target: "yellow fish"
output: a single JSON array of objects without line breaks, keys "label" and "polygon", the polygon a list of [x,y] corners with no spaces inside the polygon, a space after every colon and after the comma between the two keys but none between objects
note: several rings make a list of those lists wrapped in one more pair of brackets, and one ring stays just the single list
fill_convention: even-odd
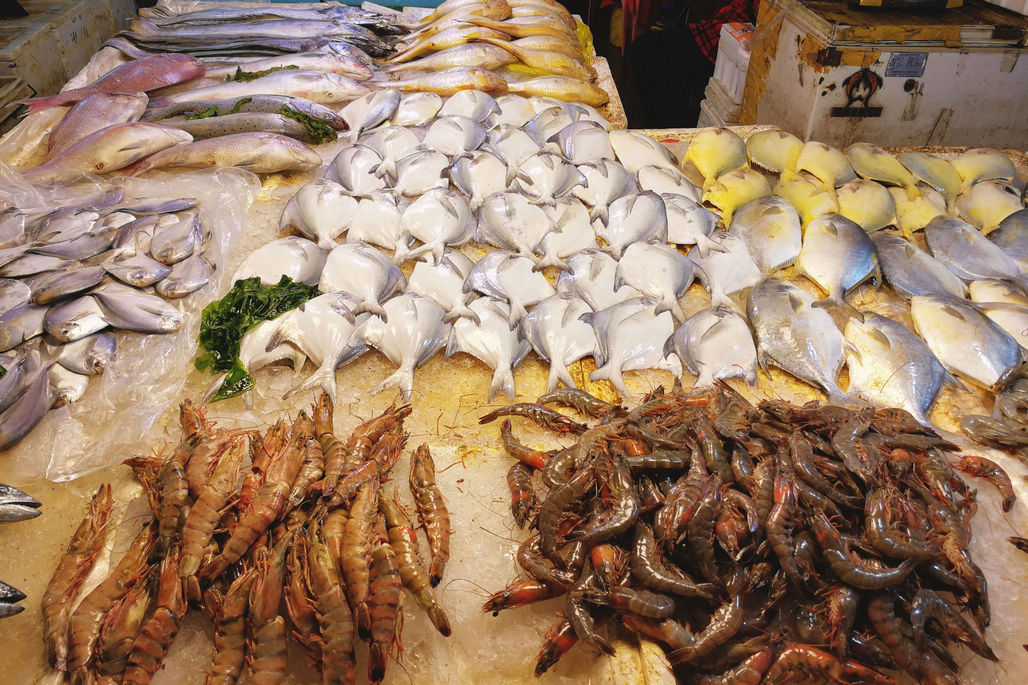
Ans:
[{"label": "yellow fish", "polygon": [[930,186],[944,195],[947,203],[953,200],[960,191],[962,182],[961,178],[956,169],[949,161],[937,156],[921,152],[905,152],[898,155],[898,159],[911,173],[917,180]]},{"label": "yellow fish", "polygon": [[447,0],[436,7],[434,11],[420,20],[420,25],[429,25],[441,19],[454,12],[464,12],[471,13],[484,11],[491,13],[486,7],[496,5],[501,11],[506,4],[506,14],[503,18],[511,16],[511,6],[504,0]]},{"label": "yellow fish", "polygon": [[721,175],[747,165],[746,144],[735,132],[723,127],[712,127],[702,129],[692,138],[682,160],[691,162],[704,177],[704,189],[710,188]]},{"label": "yellow fish", "polygon": [[507,88],[506,81],[490,71],[474,67],[453,67],[402,80],[380,82],[381,87],[410,91],[419,91],[430,92],[445,96],[452,95],[458,91],[473,89],[489,93],[502,92]]},{"label": "yellow fish", "polygon": [[789,176],[793,172],[806,171],[824,183],[827,188],[836,188],[856,178],[856,174],[846,156],[841,150],[817,141],[807,141],[800,150],[794,164],[787,167],[784,173]]},{"label": "yellow fish", "polygon": [[977,228],[987,235],[995,229],[1004,218],[1024,208],[1018,191],[1005,181],[990,180],[977,183],[957,197],[955,204],[956,210],[963,219]]},{"label": "yellow fish", "polygon": [[757,132],[748,137],[746,141],[746,153],[751,164],[755,164],[772,172],[779,173],[786,169],[790,159],[795,160],[803,146],[803,141],[788,132],[776,129]]},{"label": "yellow fish", "polygon": [[479,41],[507,50],[521,61],[525,66],[546,74],[570,76],[586,80],[590,80],[596,76],[596,71],[579,58],[572,57],[565,52],[560,51],[529,48],[520,45],[516,42],[504,41],[483,37]]},{"label": "yellow fish", "polygon": [[465,24],[443,30],[439,33],[417,41],[411,44],[401,51],[384,60],[385,63],[392,64],[406,62],[430,53],[466,44],[486,37],[504,40],[508,39],[509,35],[484,27]]},{"label": "yellow fish", "polygon": [[507,84],[507,91],[527,96],[550,97],[566,102],[583,103],[596,108],[608,102],[609,97],[605,91],[589,81],[565,76],[544,76],[521,81],[512,81]]},{"label": "yellow fish", "polygon": [[952,159],[951,163],[956,170],[962,181],[964,190],[977,183],[989,180],[1000,180],[1011,181],[1017,172],[1011,160],[1004,154],[997,150],[986,148],[976,148],[965,152]]},{"label": "yellow fish", "polygon": [[896,209],[896,225],[909,240],[916,231],[923,229],[933,218],[946,214],[946,201],[942,194],[927,185],[919,185],[920,195],[911,200],[903,189],[893,187],[888,189],[895,203]]},{"label": "yellow fish", "polygon": [[877,146],[862,142],[851,144],[846,150],[846,157],[856,173],[864,178],[890,185],[900,186],[906,189],[909,197],[913,197],[917,195],[916,181],[910,171],[888,152]]},{"label": "yellow fish", "polygon": [[750,168],[744,167],[719,175],[704,192],[702,197],[703,201],[717,207],[721,212],[724,225],[729,227],[734,211],[738,208],[754,200],[771,194],[771,186],[762,173]]},{"label": "yellow fish", "polygon": [[825,214],[839,213],[839,205],[835,190],[815,181],[804,175],[794,175],[788,178],[782,177],[773,190],[774,194],[784,198],[797,210],[804,226],[812,220]]},{"label": "yellow fish", "polygon": [[892,196],[886,187],[874,181],[866,179],[855,179],[837,189],[836,193],[839,207],[839,214],[860,225],[866,232],[871,233],[894,223],[896,219],[896,207]]}]

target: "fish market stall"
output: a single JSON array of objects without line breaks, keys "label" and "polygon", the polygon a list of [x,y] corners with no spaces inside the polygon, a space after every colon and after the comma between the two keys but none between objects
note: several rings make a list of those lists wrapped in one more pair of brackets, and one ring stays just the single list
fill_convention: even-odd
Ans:
[{"label": "fish market stall", "polygon": [[[46,102],[0,144],[8,163],[0,182],[19,214],[3,294],[20,315],[4,320],[6,384],[23,389],[1,415],[0,482],[13,486],[2,529],[1,588],[13,681],[59,682],[54,664],[81,678],[94,671],[155,683],[225,681],[310,682],[318,678],[379,682],[666,682],[732,670],[779,682],[793,674],[888,683],[879,661],[970,683],[1012,682],[1028,665],[1023,643],[1028,556],[1006,540],[1028,529],[1020,435],[1019,320],[1018,287],[1025,155],[951,149],[884,151],[867,144],[843,151],[797,140],[771,127],[643,132],[618,130],[617,99],[599,63],[560,51],[562,11],[541,23],[533,3],[483,3],[468,14],[453,0],[420,26],[400,28],[379,14],[308,15],[325,7],[260,10],[301,14],[381,55],[366,62],[343,44],[324,49],[292,36],[210,39],[240,32],[236,3],[190,18],[206,4],[163,3],[98,54],[73,87],[108,78],[148,93],[135,99],[90,92],[112,124],[97,131],[74,90]],[[99,326],[81,362],[56,336],[75,337],[72,326]],[[161,56],[160,27],[180,51],[203,54],[203,76],[191,61]],[[497,61],[491,69],[458,67],[469,47]],[[843,616],[818,637],[822,601]],[[965,357],[982,330],[990,336],[977,366]],[[437,63],[405,73],[398,55]],[[74,198],[50,182],[82,179]],[[154,148],[134,157],[140,129]],[[103,372],[83,383],[69,366]],[[84,312],[62,318],[52,311],[74,303]],[[65,135],[72,155],[50,150]]]}]

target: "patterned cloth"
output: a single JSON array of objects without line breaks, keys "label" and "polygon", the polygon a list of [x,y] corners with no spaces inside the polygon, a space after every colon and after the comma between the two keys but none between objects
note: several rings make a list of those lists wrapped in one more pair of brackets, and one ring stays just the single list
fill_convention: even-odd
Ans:
[{"label": "patterned cloth", "polygon": [[718,10],[712,19],[687,24],[701,51],[712,64],[716,61],[721,28],[723,24],[733,22],[755,22],[758,4],[760,0],[731,0]]}]

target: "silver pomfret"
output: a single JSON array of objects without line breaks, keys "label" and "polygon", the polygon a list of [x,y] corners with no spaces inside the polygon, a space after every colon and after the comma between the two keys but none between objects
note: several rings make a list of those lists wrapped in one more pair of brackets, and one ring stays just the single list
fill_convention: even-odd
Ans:
[{"label": "silver pomfret", "polygon": [[733,234],[718,231],[711,237],[712,247],[704,255],[698,250],[690,251],[688,258],[696,266],[696,275],[711,294],[711,307],[725,306],[737,310],[737,306],[728,296],[753,286],[760,282],[762,275],[760,270],[742,239]]},{"label": "silver pomfret", "polygon": [[1022,272],[1028,272],[1028,209],[1023,209],[1010,215],[1000,222],[996,230],[989,234],[989,239],[1005,253],[1016,261]]},{"label": "silver pomfret", "polygon": [[635,242],[651,241],[663,243],[667,241],[667,215],[663,200],[656,194],[649,191],[621,197],[611,203],[608,212],[608,221],[602,232],[598,231],[597,235],[609,244],[605,250],[618,260],[627,246]]},{"label": "silver pomfret", "polygon": [[615,290],[627,284],[646,297],[654,299],[659,303],[653,313],[658,314],[669,310],[677,321],[684,321],[685,315],[678,300],[693,282],[693,263],[685,256],[675,249],[662,244],[634,243],[626,247],[615,272]]},{"label": "silver pomfret", "polygon": [[469,309],[477,315],[477,321],[470,318],[459,318],[453,324],[446,350],[446,357],[462,352],[472,355],[494,370],[487,398],[490,402],[502,391],[512,400],[516,396],[513,370],[531,350],[530,345],[508,326],[510,311],[508,303],[483,297],[470,302]]},{"label": "silver pomfret", "polygon": [[462,195],[452,190],[446,189],[432,189],[406,207],[400,222],[400,229],[404,235],[408,235],[422,242],[421,246],[406,250],[399,249],[394,255],[393,260],[398,263],[424,255],[430,255],[434,263],[438,263],[442,258],[446,247],[460,246],[472,238],[475,227],[474,215]]},{"label": "silver pomfret", "polygon": [[589,377],[591,381],[608,380],[625,396],[631,395],[623,379],[623,371],[649,369],[675,370],[667,361],[664,351],[665,342],[673,333],[675,326],[670,312],[666,311],[658,315],[653,314],[658,302],[648,298],[632,298],[595,313],[584,314],[582,318],[593,326],[598,346],[596,358],[598,368],[590,373]]},{"label": "silver pomfret", "polygon": [[329,251],[339,244],[337,240],[348,228],[358,207],[358,199],[347,193],[341,185],[323,177],[301,187],[286,204],[279,222],[279,230],[296,230],[305,237],[317,243],[322,250]]},{"label": "silver pomfret", "polygon": [[985,237],[974,227],[955,217],[940,216],[931,220],[925,228],[925,238],[929,249],[934,257],[951,269],[956,275],[968,281],[978,278],[1002,278],[1019,279],[1021,272],[1018,263]]},{"label": "silver pomfret", "polygon": [[717,380],[741,377],[751,386],[757,381],[757,351],[747,323],[741,316],[726,307],[702,309],[687,319],[666,342],[664,352],[668,355],[675,353],[686,368],[697,377],[694,387],[709,387]]},{"label": "silver pomfret", "polygon": [[350,308],[355,315],[366,311],[387,319],[381,304],[393,295],[403,290],[407,282],[400,270],[388,257],[372,246],[361,243],[346,243],[335,248],[329,253],[321,273],[318,288],[324,293],[341,293],[356,300]]},{"label": "silver pomfret", "polygon": [[549,362],[547,392],[555,389],[559,382],[571,388],[577,386],[566,368],[571,364],[596,352],[596,339],[591,325],[581,320],[581,316],[592,311],[581,299],[569,294],[558,293],[539,302],[521,323],[521,333],[539,356]]},{"label": "silver pomfret", "polygon": [[796,262],[798,271],[808,277],[829,294],[826,298],[818,302],[816,306],[837,305],[851,312],[855,311],[844,299],[846,293],[876,273],[879,267],[873,243],[863,228],[843,216],[830,214],[814,220],[807,225],[803,238],[803,245]]},{"label": "silver pomfret", "polygon": [[795,209],[785,199],[775,196],[766,196],[755,200],[745,205],[734,213],[728,232],[739,236],[746,245],[755,262],[765,276],[779,269],[792,265],[799,255],[802,247],[802,234],[800,218]]},{"label": "silver pomfret", "polygon": [[906,300],[916,295],[936,295],[943,296],[950,294],[962,299],[965,293],[965,287],[963,281],[942,263],[923,250],[893,233],[879,232],[872,237],[885,278],[897,293]]}]

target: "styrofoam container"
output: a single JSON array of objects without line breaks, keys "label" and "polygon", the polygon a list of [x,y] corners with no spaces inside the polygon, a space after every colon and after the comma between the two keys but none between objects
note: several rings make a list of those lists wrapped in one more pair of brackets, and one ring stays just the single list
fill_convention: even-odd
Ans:
[{"label": "styrofoam container", "polygon": [[1028,0],[985,0],[986,2],[1012,11],[1024,16],[1028,16]]},{"label": "styrofoam container", "polygon": [[718,79],[731,99],[735,102],[741,102],[750,58],[750,51],[748,45],[748,38],[753,30],[753,24],[733,22],[722,25],[719,39],[717,56],[715,64],[714,78]]}]

